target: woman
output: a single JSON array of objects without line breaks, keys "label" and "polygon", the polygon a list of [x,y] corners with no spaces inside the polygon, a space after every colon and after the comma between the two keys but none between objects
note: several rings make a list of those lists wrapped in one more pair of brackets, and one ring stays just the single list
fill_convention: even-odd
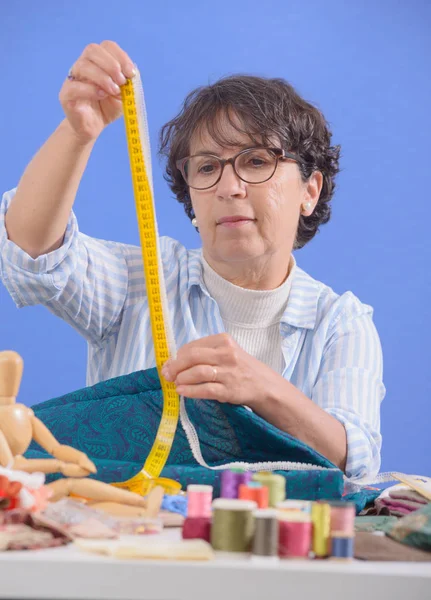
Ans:
[{"label": "woman", "polygon": [[[180,395],[245,405],[271,423],[313,447],[357,481],[377,474],[380,464],[380,403],[384,396],[380,342],[372,321],[372,309],[349,292],[340,296],[298,268],[291,251],[303,247],[329,219],[335,176],[338,171],[339,148],[330,145],[331,135],[323,116],[283,81],[244,76],[227,78],[189,94],[179,115],[161,129],[161,150],[167,158],[166,176],[173,191],[202,237],[202,249],[189,251],[174,239],[160,239],[170,309],[179,353],[163,367],[166,378],[175,382]],[[87,339],[89,351],[87,385],[155,365],[140,247],[93,239],[79,232],[72,206],[93,145],[104,128],[122,115],[119,86],[134,74],[132,61],[116,43],[107,41],[87,46],[70,71],[59,95],[66,117],[29,164],[17,188],[4,195],[1,207],[1,277],[17,306],[40,303],[65,320]]]}]

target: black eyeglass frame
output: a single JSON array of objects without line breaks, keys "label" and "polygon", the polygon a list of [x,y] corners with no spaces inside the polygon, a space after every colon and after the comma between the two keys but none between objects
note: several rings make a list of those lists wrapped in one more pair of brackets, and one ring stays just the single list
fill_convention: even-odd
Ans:
[{"label": "black eyeglass frame", "polygon": [[[261,146],[257,146],[244,149],[229,159],[222,159],[215,155],[209,154],[197,154],[185,157],[176,161],[176,166],[181,173],[188,187],[194,189],[202,191],[215,186],[220,180],[223,174],[226,164],[231,164],[236,176],[244,182],[257,185],[265,182],[272,178],[276,171],[280,160],[293,160],[299,164],[301,164],[301,160],[296,154],[288,152],[281,148]],[[253,150],[267,150],[276,155],[276,161],[274,169],[271,175],[262,181],[258,182],[252,182],[248,181],[239,175],[235,167],[235,162],[239,156],[240,156]],[[221,165],[221,171],[216,181],[209,186],[202,188],[189,185],[185,173],[185,165],[188,160],[198,156],[202,156],[218,160]]]}]

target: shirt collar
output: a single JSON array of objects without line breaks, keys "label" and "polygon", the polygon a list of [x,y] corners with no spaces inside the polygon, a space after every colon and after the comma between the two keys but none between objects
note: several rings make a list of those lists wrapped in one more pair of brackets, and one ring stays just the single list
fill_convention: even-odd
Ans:
[{"label": "shirt collar", "polygon": [[[287,325],[299,328],[314,329],[316,323],[318,303],[321,290],[322,284],[315,280],[304,271],[296,266],[292,281],[292,285],[287,305],[285,310],[281,319],[281,323]],[[202,249],[189,250],[188,267],[189,278],[188,281],[188,290],[190,291],[193,286],[199,286],[207,297],[211,297],[203,281],[201,255],[202,257]]]}]

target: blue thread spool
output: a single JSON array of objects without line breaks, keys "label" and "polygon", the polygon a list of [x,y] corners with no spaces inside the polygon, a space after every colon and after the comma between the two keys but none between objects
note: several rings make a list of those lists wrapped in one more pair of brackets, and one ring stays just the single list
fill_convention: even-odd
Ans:
[{"label": "blue thread spool", "polygon": [[349,560],[353,559],[354,553],[354,537],[348,534],[338,531],[332,532],[331,541],[331,550],[330,555],[331,559],[344,560]]}]

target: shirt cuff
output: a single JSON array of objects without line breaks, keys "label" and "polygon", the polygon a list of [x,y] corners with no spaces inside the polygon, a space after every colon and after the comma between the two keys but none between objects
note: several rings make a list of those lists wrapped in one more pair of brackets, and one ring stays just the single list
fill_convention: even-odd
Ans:
[{"label": "shirt cuff", "polygon": [[78,234],[78,224],[75,214],[71,211],[62,245],[57,249],[33,259],[29,254],[8,238],[5,222],[5,216],[16,191],[16,188],[4,194],[0,206],[0,276],[16,305],[21,307],[32,303],[25,301],[16,282],[31,274],[38,276],[42,279],[48,277],[53,280],[52,273],[64,260]]},{"label": "shirt cuff", "polygon": [[372,481],[377,475],[380,469],[381,459],[380,448],[381,450],[381,435],[376,432],[367,431],[366,425],[361,423],[357,415],[350,414],[345,411],[334,409],[325,409],[326,412],[330,414],[344,425],[347,438],[347,457],[345,473],[347,478],[353,482]]}]

